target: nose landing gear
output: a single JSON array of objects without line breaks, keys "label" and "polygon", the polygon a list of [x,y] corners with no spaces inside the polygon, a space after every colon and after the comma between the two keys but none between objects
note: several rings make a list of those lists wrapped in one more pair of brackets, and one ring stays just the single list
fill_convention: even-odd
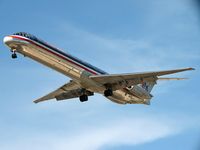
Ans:
[{"label": "nose landing gear", "polygon": [[12,53],[11,57],[14,59],[18,58],[17,57],[16,51],[14,50],[11,51]]}]

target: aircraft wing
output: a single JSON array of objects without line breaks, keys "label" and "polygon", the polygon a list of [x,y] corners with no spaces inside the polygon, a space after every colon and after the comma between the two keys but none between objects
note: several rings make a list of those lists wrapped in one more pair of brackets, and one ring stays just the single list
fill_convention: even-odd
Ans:
[{"label": "aircraft wing", "polygon": [[61,100],[62,99],[61,97],[63,93],[65,95],[65,99],[74,98],[79,96],[75,96],[77,95],[73,93],[79,90],[80,90],[80,86],[75,82],[74,81],[70,81],[70,82],[65,84],[54,91],[36,100],[34,100],[34,103],[38,103],[44,101],[45,101],[56,98],[57,100]]},{"label": "aircraft wing", "polygon": [[[90,76],[90,78],[96,82],[101,84],[104,85],[114,85],[119,83],[126,82],[126,83],[131,82],[130,84],[139,84],[143,82],[143,80],[150,78],[153,78],[157,80],[159,76],[161,76],[176,73],[184,71],[193,70],[195,69],[193,68],[185,68],[181,69],[171,70],[159,71],[147,72],[143,72],[128,74],[109,74],[104,75]],[[126,85],[129,86],[131,85]]]}]

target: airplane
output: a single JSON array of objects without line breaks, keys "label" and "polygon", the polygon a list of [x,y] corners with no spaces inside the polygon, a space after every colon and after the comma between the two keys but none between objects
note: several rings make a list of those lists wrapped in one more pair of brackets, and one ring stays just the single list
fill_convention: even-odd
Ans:
[{"label": "airplane", "polygon": [[150,105],[150,101],[153,96],[151,92],[154,86],[158,80],[181,80],[186,78],[163,78],[159,76],[177,73],[183,71],[194,70],[194,68],[186,68],[162,71],[142,72],[122,74],[110,74],[96,67],[69,54],[64,52],[57,48],[47,43],[33,35],[25,32],[18,32],[4,37],[3,42],[8,46],[12,53],[12,57],[13,59],[17,58],[17,53],[19,53],[34,60],[63,74],[67,76],[72,79],[67,83],[63,85],[57,89],[42,97],[33,101],[37,103],[53,99],[55,99],[58,101],[70,99],[75,98],[79,98],[82,103],[88,100],[88,97],[94,95],[94,93],[98,93],[103,95],[110,100],[116,103],[121,104],[143,104]]}]

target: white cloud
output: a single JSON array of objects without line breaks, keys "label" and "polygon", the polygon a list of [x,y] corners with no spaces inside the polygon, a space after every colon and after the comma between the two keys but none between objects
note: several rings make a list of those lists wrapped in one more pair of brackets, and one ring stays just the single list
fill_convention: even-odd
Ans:
[{"label": "white cloud", "polygon": [[84,133],[80,133],[80,134],[73,137],[67,142],[61,146],[61,149],[65,147],[69,147],[71,149],[75,149],[90,150],[99,149],[104,146],[109,146],[113,145],[117,146],[122,145],[133,145],[140,144],[148,142],[150,142],[157,139],[162,138],[171,134],[174,132],[172,128],[160,123],[148,120],[138,119],[134,120],[130,120],[119,122],[114,122],[108,126],[106,127],[99,127],[99,129],[91,129]]},{"label": "white cloud", "polygon": [[[97,66],[104,66],[105,70],[119,73],[118,69],[122,72],[126,72],[132,70],[131,72],[137,71],[154,70],[179,67],[188,67],[191,61],[199,59],[199,52],[195,50],[195,49],[189,52],[188,48],[185,48],[185,45],[178,45],[174,43],[169,44],[168,38],[162,38],[162,42],[159,36],[158,39],[154,37],[150,38],[136,39],[124,39],[117,37],[111,37],[99,35],[98,33],[93,33],[73,26],[68,23],[62,23],[59,30],[62,30],[62,33],[66,33],[62,39],[65,39],[65,41],[69,41],[67,43],[63,41],[65,47],[71,49],[69,52],[71,51],[77,56],[88,61],[93,64],[97,64]],[[111,56],[116,59],[111,60]],[[187,61],[188,65],[185,65]],[[72,48],[69,46],[72,45]]]},{"label": "white cloud", "polygon": [[163,119],[142,117],[141,118],[129,119],[125,120],[121,119],[117,121],[110,121],[105,124],[91,127],[89,124],[87,128],[80,129],[74,133],[70,131],[61,133],[61,134],[56,133],[55,134],[53,130],[51,134],[46,135],[41,132],[33,135],[27,133],[27,136],[22,137],[18,137],[18,139],[13,140],[9,140],[9,144],[3,143],[0,144],[0,149],[8,150],[13,149],[18,150],[22,149],[26,149],[33,150],[31,149],[44,150],[55,150],[53,149],[62,150],[70,149],[77,150],[97,150],[109,146],[132,145],[136,145],[154,141],[158,139],[162,138],[179,133],[184,127],[181,127],[173,123],[176,121],[165,121]]}]

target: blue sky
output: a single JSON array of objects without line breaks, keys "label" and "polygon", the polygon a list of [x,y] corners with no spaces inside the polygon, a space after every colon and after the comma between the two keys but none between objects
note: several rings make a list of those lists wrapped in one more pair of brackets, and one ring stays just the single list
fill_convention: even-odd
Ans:
[{"label": "blue sky", "polygon": [[37,104],[32,103],[33,100],[53,90],[70,80],[62,75],[27,58],[20,56],[15,60],[11,59],[9,50],[4,44],[0,44],[0,65],[1,69],[0,88],[0,150],[19,150],[23,149],[36,150],[61,150],[70,149],[93,150],[118,150],[125,149],[144,150],[167,149],[186,150],[198,150],[200,146],[200,120],[199,116],[200,110],[199,92],[200,34],[200,18],[197,3],[191,0],[122,0],[103,0],[99,1],[95,0],[51,1],[46,0],[40,1],[21,0],[15,1],[0,0],[0,14],[1,22],[0,39],[7,35],[21,31],[29,32],[62,49],[110,73],[124,73],[142,71],[159,70],[189,67],[195,67],[195,71],[181,73],[173,76],[184,77],[189,77],[189,80],[179,81],[158,82],[152,92],[154,96],[151,106],[139,105],[118,105],[97,94],[89,99],[87,103],[80,103],[78,99],[58,102],[53,101]]}]

